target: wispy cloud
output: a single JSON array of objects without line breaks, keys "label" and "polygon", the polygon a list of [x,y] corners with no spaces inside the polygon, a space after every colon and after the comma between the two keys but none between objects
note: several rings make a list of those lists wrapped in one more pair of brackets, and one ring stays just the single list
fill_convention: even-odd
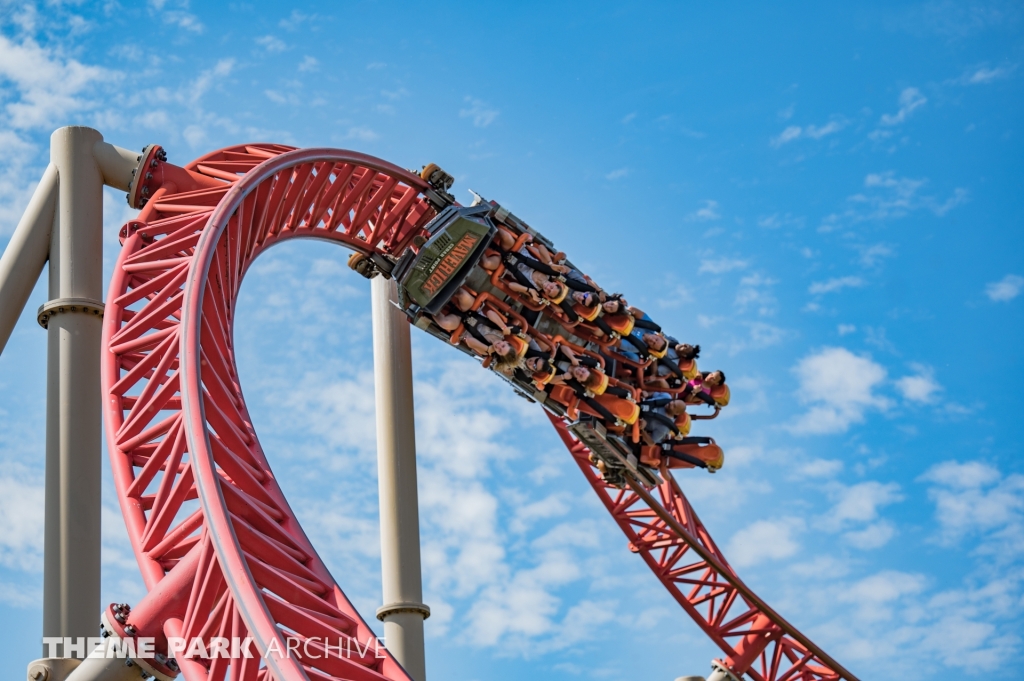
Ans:
[{"label": "wispy cloud", "polygon": [[292,10],[289,16],[279,21],[278,25],[286,30],[293,31],[297,30],[303,26],[308,24],[311,28],[315,28],[317,21],[320,17],[315,14],[307,14],[297,10]]},{"label": "wispy cloud", "polygon": [[612,181],[623,178],[627,176],[631,173],[631,169],[624,167],[612,171],[606,174],[605,177],[606,180]]},{"label": "wispy cloud", "polygon": [[735,299],[735,304],[741,312],[751,308],[755,308],[760,316],[771,316],[776,312],[777,300],[770,290],[779,282],[777,280],[757,273],[742,277]]},{"label": "wispy cloud", "polygon": [[271,35],[265,35],[255,39],[256,44],[263,48],[267,53],[279,53],[286,50],[287,46],[283,41],[276,37]]},{"label": "wispy cloud", "polygon": [[698,272],[702,273],[719,274],[726,273],[731,271],[744,269],[748,266],[748,261],[735,258],[722,257],[718,258],[707,258],[702,260]]},{"label": "wispy cloud", "polygon": [[917,88],[909,87],[901,91],[898,101],[899,108],[895,114],[883,114],[880,119],[880,124],[884,126],[895,126],[903,123],[916,110],[925,104],[928,100]]},{"label": "wispy cloud", "polygon": [[938,539],[942,544],[953,545],[972,535],[980,537],[982,542],[980,551],[1002,560],[1020,556],[1024,550],[1024,476],[1017,474],[1004,475],[992,465],[979,461],[962,462],[950,460],[932,466],[920,479],[933,485],[928,492],[929,497],[935,504],[935,516],[940,528]]},{"label": "wispy cloud", "polygon": [[500,112],[482,100],[470,96],[466,96],[464,100],[468,106],[459,110],[459,116],[463,118],[470,118],[474,126],[483,128],[488,126],[493,123],[499,115]]},{"label": "wispy cloud", "polygon": [[895,385],[906,401],[927,404],[934,402],[937,395],[943,388],[934,378],[934,368],[915,363],[910,366],[915,373],[896,380]]},{"label": "wispy cloud", "polygon": [[894,249],[891,245],[883,243],[879,243],[868,246],[861,245],[856,247],[860,254],[859,263],[868,269],[876,266],[884,259],[895,255]]},{"label": "wispy cloud", "polygon": [[718,211],[719,203],[714,200],[704,200],[699,208],[688,215],[686,219],[692,221],[708,221],[720,219],[721,215]]},{"label": "wispy cloud", "polygon": [[992,301],[999,302],[1007,302],[1014,299],[1019,296],[1024,285],[1024,277],[1012,274],[1008,274],[1001,280],[987,284],[985,289],[985,293]]},{"label": "wispy cloud", "polygon": [[365,142],[373,141],[379,138],[379,134],[370,128],[365,126],[352,126],[345,132],[345,138]]},{"label": "wispy cloud", "polygon": [[176,26],[191,33],[201,34],[206,29],[197,16],[189,12],[189,0],[179,0],[173,3],[166,0],[149,0],[150,10],[158,14],[163,24]]},{"label": "wispy cloud", "polygon": [[771,146],[778,148],[790,142],[803,138],[817,140],[838,132],[846,126],[846,121],[842,119],[834,119],[821,126],[813,125],[802,126],[792,125],[787,127],[778,135],[770,140]]},{"label": "wispy cloud", "polygon": [[3,530],[0,534],[0,565],[19,570],[33,572],[37,571],[42,564],[43,509],[38,500],[43,498],[43,489],[40,483],[27,477],[27,472],[22,471],[20,475],[5,475],[0,478],[0,526]]},{"label": "wispy cloud", "polygon": [[947,198],[943,199],[921,191],[928,183],[928,178],[912,178],[899,176],[893,171],[866,174],[863,184],[864,191],[852,195],[847,198],[848,207],[841,212],[833,213],[825,217],[819,228],[819,232],[829,232],[846,225],[867,221],[882,221],[901,218],[917,210],[928,210],[941,218],[955,208],[967,202],[971,196],[965,188],[955,188]]},{"label": "wispy cloud", "polygon": [[757,226],[767,229],[778,229],[784,227],[802,227],[804,223],[804,218],[787,213],[784,214],[774,213],[773,214],[759,217],[757,220]]},{"label": "wispy cloud", "polygon": [[862,278],[855,276],[843,276],[845,277],[832,278],[822,282],[816,282],[812,283],[808,290],[811,295],[820,295],[839,291],[845,288],[852,288],[863,287],[866,283]]},{"label": "wispy cloud", "polygon": [[970,70],[959,77],[947,82],[951,84],[966,85],[982,85],[989,84],[995,81],[1007,78],[1014,73],[1016,69],[1016,65],[1011,66],[987,67],[982,67]]}]

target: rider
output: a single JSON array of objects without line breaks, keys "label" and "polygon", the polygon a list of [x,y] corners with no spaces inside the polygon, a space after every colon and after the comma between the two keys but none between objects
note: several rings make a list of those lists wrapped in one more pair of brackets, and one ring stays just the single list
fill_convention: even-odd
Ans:
[{"label": "rider", "polygon": [[720,370],[701,372],[685,386],[682,395],[684,400],[691,404],[704,403],[718,408],[727,406],[730,400],[730,392],[725,380],[725,374]]}]

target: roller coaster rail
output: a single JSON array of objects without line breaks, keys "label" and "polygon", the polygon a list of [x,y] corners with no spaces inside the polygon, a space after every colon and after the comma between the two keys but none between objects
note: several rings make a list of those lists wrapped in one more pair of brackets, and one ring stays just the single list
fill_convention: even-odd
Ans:
[{"label": "roller coaster rail", "polygon": [[[61,293],[40,311],[40,323],[102,324],[101,342],[76,352],[96,351],[107,445],[119,503],[148,594],[133,606],[113,603],[100,611],[105,645],[146,637],[156,640],[156,654],[129,660],[89,659],[76,667],[52,661],[34,669],[34,681],[88,681],[148,678],[170,681],[180,674],[190,681],[327,681],[335,679],[414,679],[390,652],[364,649],[374,634],[321,561],[284,496],[257,437],[239,381],[232,335],[237,298],[247,268],[267,249],[294,238],[313,238],[346,246],[361,255],[355,267],[363,276],[396,279],[399,303],[411,323],[446,342],[454,340],[430,319],[459,285],[485,292],[514,319],[551,330],[583,347],[587,342],[548,307],[534,310],[509,298],[476,262],[499,226],[550,244],[545,237],[496,203],[480,200],[464,208],[449,194],[452,178],[433,165],[418,173],[354,151],[254,143],[220,149],[180,167],[169,163],[162,148],[152,144],[139,155],[104,143],[97,133],[76,154],[90,154],[89,178],[127,190],[129,204],[141,211],[120,230],[121,247],[104,305],[93,289],[78,298]],[[622,445],[627,435],[610,433],[577,406],[559,403],[530,383],[503,376],[519,396],[539,403],[586,479],[638,554],[675,600],[724,654],[712,663],[711,681],[829,681],[856,678],[760,599],[735,573],[694,511],[671,471],[644,467]],[[60,249],[41,242],[47,216],[64,216],[66,158],[48,170],[0,266],[0,351],[45,259],[63,268]],[[169,639],[248,638],[253,639],[254,658],[208,658],[168,649]],[[325,654],[323,640],[348,642],[345,656]],[[424,265],[424,252],[466,234],[470,237],[430,252],[439,256]],[[70,456],[53,454],[48,436],[47,467]],[[100,419],[86,407],[76,419]],[[61,545],[64,554],[85,548]],[[59,328],[50,332],[52,354]]]}]

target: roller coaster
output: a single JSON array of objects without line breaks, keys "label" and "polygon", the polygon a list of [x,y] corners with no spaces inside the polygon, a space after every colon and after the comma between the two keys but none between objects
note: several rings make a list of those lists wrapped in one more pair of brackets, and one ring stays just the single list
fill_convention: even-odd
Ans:
[{"label": "roller coaster", "polygon": [[[720,468],[724,455],[713,439],[689,433],[729,402],[723,374],[697,373],[694,349],[675,340],[620,295],[608,293],[578,270],[552,240],[495,202],[478,197],[470,206],[459,205],[451,194],[452,177],[433,164],[414,172],[353,151],[256,143],[225,148],[177,167],[158,145],[143,149],[127,198],[140,214],[120,229],[121,247],[102,312],[101,377],[106,438],[116,489],[131,543],[149,594],[133,606],[112,603],[102,614],[103,636],[120,641],[150,637],[156,641],[156,654],[134,660],[140,675],[170,681],[180,674],[190,681],[326,681],[330,679],[412,679],[392,655],[359,648],[373,633],[316,553],[278,485],[249,414],[236,367],[233,330],[238,292],[248,268],[266,249],[293,238],[313,238],[337,243],[355,251],[348,263],[359,275],[396,281],[399,305],[411,325],[473,357],[546,414],[580,471],[626,537],[628,550],[639,555],[676,602],[724,654],[712,663],[712,679],[767,681],[855,681],[855,677],[766,604],[736,574],[684,495],[672,470]],[[167,650],[171,638],[213,640],[251,637],[256,654],[252,658],[205,657]],[[354,641],[357,654],[325,655],[324,640]]]}]

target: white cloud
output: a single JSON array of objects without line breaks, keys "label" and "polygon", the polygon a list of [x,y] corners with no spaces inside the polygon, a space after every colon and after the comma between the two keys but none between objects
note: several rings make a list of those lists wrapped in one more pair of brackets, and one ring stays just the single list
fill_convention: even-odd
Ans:
[{"label": "white cloud", "polygon": [[459,116],[463,118],[470,118],[474,126],[483,128],[490,126],[498,116],[500,112],[483,101],[467,95],[463,100],[469,105],[465,108],[459,110]]},{"label": "white cloud", "polygon": [[687,216],[687,220],[694,221],[707,221],[719,219],[721,216],[718,211],[719,202],[712,200],[704,200],[701,207]]},{"label": "white cloud", "polygon": [[845,127],[846,121],[839,119],[835,119],[821,126],[812,125],[808,125],[804,127],[794,125],[788,126],[778,135],[770,140],[771,146],[778,148],[788,143],[801,138],[808,138],[817,140],[840,131]]},{"label": "white cloud", "polygon": [[959,77],[948,81],[949,84],[962,85],[984,85],[1009,77],[1016,69],[1016,65],[988,68],[990,67],[981,67],[968,71]]},{"label": "white cloud", "polygon": [[148,129],[162,131],[167,131],[171,126],[171,120],[167,112],[161,109],[154,109],[138,116],[134,119],[136,125]]},{"label": "white cloud", "polygon": [[834,506],[821,518],[820,523],[823,528],[830,531],[837,531],[848,528],[850,524],[875,522],[878,518],[878,508],[904,500],[897,483],[883,483],[876,481],[866,481],[851,486],[837,485],[830,490],[830,495],[835,501]]},{"label": "white cloud", "polygon": [[858,619],[870,621],[883,621],[889,619],[893,613],[891,607],[906,596],[920,594],[928,584],[924,576],[892,570],[884,570],[847,586],[839,596],[841,602],[853,604],[858,608]]},{"label": "white cloud", "polygon": [[729,355],[734,356],[743,351],[761,349],[777,345],[794,334],[784,329],[761,321],[743,323],[747,330],[747,336],[733,339],[729,345]]},{"label": "white cloud", "polygon": [[775,313],[777,300],[771,292],[771,288],[779,281],[756,273],[742,278],[736,295],[735,304],[740,311],[745,311],[751,307],[755,308],[760,316],[770,316]]},{"label": "white cloud", "polygon": [[280,104],[284,104],[288,102],[288,98],[275,90],[268,89],[264,91],[264,95],[269,99],[274,102]]},{"label": "white cloud", "polygon": [[269,53],[279,53],[286,50],[287,46],[283,41],[276,37],[271,35],[265,35],[255,39],[256,44],[260,46]]},{"label": "white cloud", "polygon": [[819,295],[839,291],[845,288],[855,288],[864,286],[865,282],[860,277],[852,276],[844,276],[846,277],[832,278],[823,282],[816,282],[812,283],[808,290],[811,295]]},{"label": "white cloud", "polygon": [[[864,180],[865,191],[847,197],[848,209],[826,216],[818,230],[822,232],[833,231],[844,223],[856,223],[871,220],[883,220],[899,218],[921,209],[929,210],[940,217],[969,200],[969,191],[956,187],[944,201],[933,195],[923,195],[920,191],[928,182],[927,178],[919,179],[897,176],[892,170],[878,173],[869,173]],[[872,256],[889,255],[877,250]]]},{"label": "white cloud", "polygon": [[629,175],[631,171],[629,168],[624,167],[612,171],[606,174],[605,177],[606,180],[612,181],[623,178]]},{"label": "white cloud", "polygon": [[297,67],[300,72],[312,72],[318,70],[319,65],[319,61],[314,57],[306,55]]},{"label": "white cloud", "polygon": [[778,560],[794,555],[800,548],[797,536],[804,528],[804,521],[796,516],[774,520],[759,520],[736,532],[729,541],[726,556],[730,563],[739,567],[750,567],[769,560]]},{"label": "white cloud", "polygon": [[707,258],[703,259],[699,267],[699,273],[721,274],[736,270],[745,269],[749,263],[745,260],[725,257],[711,259]]},{"label": "white cloud", "polygon": [[0,80],[12,83],[18,94],[15,98],[5,92],[7,124],[15,129],[44,128],[54,127],[67,119],[69,115],[96,107],[103,87],[121,79],[122,73],[95,66],[82,64],[78,60],[65,58],[53,50],[42,47],[29,38],[17,43],[0,34]]},{"label": "white cloud", "polygon": [[934,370],[930,367],[918,364],[911,365],[916,373],[899,379],[895,381],[896,386],[905,399],[912,402],[925,403],[932,403],[935,399],[935,395],[943,389],[934,379]]},{"label": "white cloud", "polygon": [[986,295],[993,301],[998,302],[1004,302],[1012,300],[1016,298],[1024,287],[1024,277],[1012,274],[1008,274],[1000,281],[987,284],[985,291]]},{"label": "white cloud", "polygon": [[994,466],[978,461],[959,462],[950,460],[937,464],[924,473],[920,479],[932,483],[927,495],[935,503],[935,515],[940,527],[939,542],[952,545],[971,535],[980,535],[981,541],[977,549],[980,553],[993,555],[1004,560],[1024,556],[1024,476],[1017,474],[1003,475]]},{"label": "white cloud", "polygon": [[856,332],[857,328],[855,325],[849,324],[841,324],[837,326],[837,331],[840,336],[848,335]]},{"label": "white cloud", "polygon": [[218,61],[212,68],[204,70],[199,75],[192,83],[185,87],[182,94],[185,101],[190,104],[195,105],[202,97],[213,85],[217,79],[228,76],[234,70],[235,60],[232,58],[225,58]]},{"label": "white cloud", "polygon": [[[190,13],[188,0],[181,0],[177,2],[171,3],[166,0],[150,0],[148,4],[152,10],[160,14],[160,21],[165,24],[174,25],[187,31],[199,34],[205,30],[204,26],[195,15]],[[174,7],[168,8],[172,3]]]},{"label": "white cloud", "polygon": [[880,548],[888,543],[897,533],[893,524],[887,521],[880,521],[869,525],[859,530],[853,530],[843,534],[843,538],[850,544],[856,548],[867,550]]},{"label": "white cloud", "polygon": [[799,466],[797,470],[798,477],[815,478],[829,478],[833,477],[843,470],[844,466],[842,460],[832,459],[823,459],[817,458]]},{"label": "white cloud", "polygon": [[986,84],[998,79],[1008,76],[1012,69],[1002,67],[992,68],[993,69],[983,68],[979,69],[972,74],[968,79],[968,83],[973,84]]},{"label": "white cloud", "polygon": [[886,379],[886,370],[869,358],[856,355],[843,348],[827,347],[818,352],[809,355],[798,362],[793,371],[799,381],[798,398],[801,403],[809,406],[809,410],[787,426],[790,431],[799,434],[823,434],[845,432],[851,424],[863,422],[865,411],[887,407],[888,400],[874,392]]},{"label": "white cloud", "polygon": [[296,30],[304,24],[309,24],[314,27],[319,16],[315,14],[306,14],[297,10],[292,10],[291,14],[287,18],[279,20],[279,26],[287,30],[292,31]]},{"label": "white cloud", "polygon": [[788,126],[776,137],[772,138],[770,142],[772,146],[777,148],[797,139],[799,139],[802,133],[802,128],[799,126]]},{"label": "white cloud", "polygon": [[881,124],[887,126],[894,126],[903,123],[910,115],[914,111],[922,106],[927,102],[927,98],[916,88],[912,87],[908,87],[903,90],[900,95],[898,100],[899,108],[896,114],[884,114],[880,120]]},{"label": "white cloud", "polygon": [[364,126],[353,126],[346,131],[345,138],[357,140],[363,142],[370,142],[379,138],[379,135],[373,130]]},{"label": "white cloud", "polygon": [[6,475],[0,478],[0,565],[19,570],[35,572],[41,569],[44,514],[44,495],[42,486],[22,475],[17,477]]},{"label": "white cloud", "polygon": [[782,215],[777,213],[765,216],[762,216],[757,219],[757,226],[768,229],[777,229],[785,226],[798,227],[802,227],[804,222],[804,218],[795,216],[789,213]]},{"label": "white cloud", "polygon": [[895,254],[893,249],[889,244],[880,243],[869,246],[857,246],[860,253],[859,263],[865,267],[870,268],[876,266],[884,258],[891,257]]},{"label": "white cloud", "polygon": [[844,121],[834,120],[822,126],[809,125],[804,130],[804,135],[813,139],[820,139],[824,137],[835,133],[839,131],[846,125]]}]

